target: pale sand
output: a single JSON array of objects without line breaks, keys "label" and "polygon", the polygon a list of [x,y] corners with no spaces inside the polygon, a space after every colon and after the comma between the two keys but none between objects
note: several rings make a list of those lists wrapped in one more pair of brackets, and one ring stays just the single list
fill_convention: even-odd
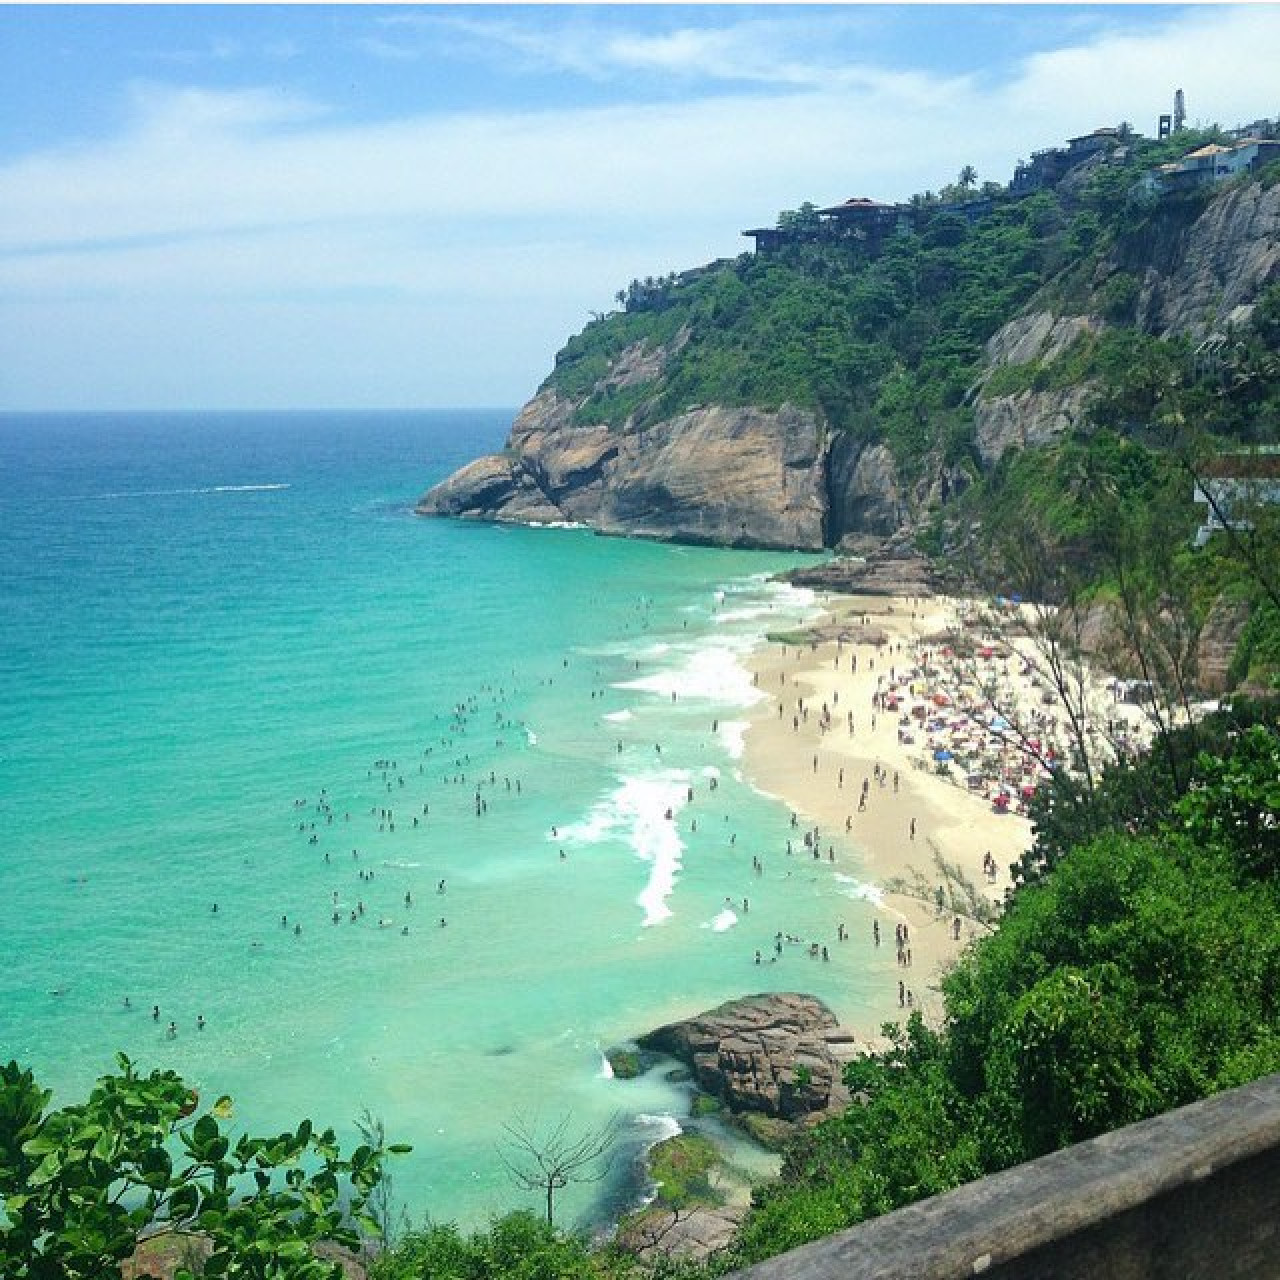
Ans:
[{"label": "pale sand", "polygon": [[[926,766],[923,734],[910,746],[899,743],[899,714],[872,710],[878,678],[907,665],[924,637],[936,636],[957,618],[957,603],[939,599],[919,601],[851,596],[828,598],[822,631],[842,630],[850,641],[825,640],[814,647],[772,643],[753,655],[750,664],[761,690],[771,695],[753,709],[743,755],[744,773],[758,788],[783,800],[799,818],[795,856],[813,857],[799,842],[803,829],[818,826],[823,860],[834,843],[842,871],[879,886],[920,876],[928,894],[943,880],[933,859],[936,851],[952,864],[993,904],[1001,902],[1010,882],[1008,869],[1030,843],[1030,822],[1013,812],[996,813],[990,801],[936,775]],[[884,987],[866,1023],[848,1028],[861,1040],[877,1043],[882,1022],[905,1018],[910,1010],[899,1006],[899,980],[930,1022],[940,1022],[942,1007],[937,981],[971,939],[987,930],[978,920],[961,918],[959,941],[953,937],[955,913],[905,893],[885,893],[878,911],[882,943],[870,962]],[[894,929],[901,923],[909,929],[910,966],[898,963]],[[999,872],[993,882],[983,873],[984,856],[991,852]],[[794,729],[798,698],[803,698],[810,714]],[[833,717],[826,733],[819,726],[824,701]],[[858,808],[864,778],[870,782],[865,812]],[[873,775],[879,763],[887,783],[878,786]],[[865,641],[873,632],[883,633],[881,646]],[[849,735],[847,713],[854,715],[854,733]]]}]

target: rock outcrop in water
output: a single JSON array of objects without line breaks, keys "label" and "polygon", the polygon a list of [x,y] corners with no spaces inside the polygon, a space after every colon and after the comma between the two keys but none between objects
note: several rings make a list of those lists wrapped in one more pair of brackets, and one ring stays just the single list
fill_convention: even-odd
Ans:
[{"label": "rock outcrop in water", "polygon": [[734,1112],[752,1112],[792,1121],[848,1104],[849,1096],[843,1082],[837,1048],[850,1051],[853,1037],[841,1029],[833,1013],[814,996],[795,993],[767,993],[731,1001],[705,1013],[660,1028],[638,1039],[641,1047],[667,1053],[690,1065],[699,1088],[723,1100]]}]

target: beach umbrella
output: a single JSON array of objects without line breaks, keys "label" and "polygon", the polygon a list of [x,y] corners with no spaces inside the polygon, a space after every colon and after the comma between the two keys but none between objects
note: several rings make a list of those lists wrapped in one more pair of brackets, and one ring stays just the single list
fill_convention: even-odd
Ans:
[{"label": "beach umbrella", "polygon": [[940,749],[934,752],[933,758],[937,761],[949,761],[954,758],[951,751],[944,749]]}]

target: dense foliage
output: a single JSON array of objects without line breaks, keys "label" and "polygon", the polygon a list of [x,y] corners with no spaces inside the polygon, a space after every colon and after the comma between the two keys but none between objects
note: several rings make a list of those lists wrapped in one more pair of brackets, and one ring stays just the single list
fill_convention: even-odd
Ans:
[{"label": "dense foliage", "polygon": [[1015,894],[997,932],[974,946],[945,980],[946,1024],[933,1031],[915,1017],[888,1053],[850,1066],[849,1083],[866,1101],[820,1127],[792,1150],[780,1182],[762,1194],[741,1235],[739,1260],[760,1258],[870,1216],[1279,1069],[1280,1065],[1280,742],[1273,705],[1262,723],[1237,732],[1224,721],[1214,729],[1222,754],[1201,756],[1195,786],[1154,823],[1145,784],[1161,785],[1158,756],[1123,771],[1108,793],[1106,831],[1076,845],[1045,879]]},{"label": "dense foliage", "polygon": [[[341,1158],[333,1131],[316,1132],[309,1121],[273,1138],[229,1137],[220,1124],[230,1116],[230,1099],[220,1098],[212,1109],[196,1116],[198,1098],[171,1070],[141,1075],[124,1055],[118,1056],[119,1073],[101,1077],[86,1102],[50,1109],[51,1094],[14,1061],[0,1069],[0,1274],[8,1280],[102,1280],[119,1276],[141,1242],[169,1237],[199,1243],[200,1275],[254,1280],[334,1280],[343,1274],[337,1262],[321,1260],[314,1247],[323,1241],[358,1248],[364,1231],[376,1235],[379,1227],[365,1212],[366,1201],[381,1180],[384,1154],[408,1148],[359,1146],[348,1159]],[[193,1274],[187,1266],[178,1267],[178,1280]],[[145,1280],[145,1268],[130,1273]]]},{"label": "dense foliage", "polygon": [[[1157,199],[1141,188],[1143,172],[1220,135],[1207,129],[1162,142],[1132,138],[1125,162],[1087,168],[1069,183],[1017,199],[993,183],[982,188],[991,211],[971,222],[930,194],[912,199],[917,227],[872,243],[853,236],[834,241],[813,234],[818,215],[810,204],[782,215],[778,224],[796,237],[781,248],[629,286],[617,296],[624,309],[598,318],[565,346],[547,383],[576,403],[579,420],[615,424],[663,419],[700,405],[796,405],[820,411],[831,428],[889,444],[905,479],[917,479],[929,463],[960,466],[980,480],[982,468],[972,446],[973,399],[1086,385],[1096,388],[1090,421],[1121,434],[1145,433],[1161,443],[1171,430],[1191,422],[1214,435],[1249,441],[1280,439],[1280,285],[1261,298],[1253,323],[1204,354],[1179,340],[1163,340],[1133,328],[1144,269],[1179,240],[1213,195],[1207,188]],[[1083,336],[1053,359],[989,368],[983,363],[986,339],[1030,305],[1065,314],[1100,315],[1111,327]],[[974,183],[968,166],[948,195],[961,200]],[[627,369],[638,353],[666,355],[635,374]]]},{"label": "dense foliage", "polygon": [[[547,384],[578,402],[583,420],[619,423],[636,413],[643,420],[667,418],[697,404],[755,405],[771,409],[787,403],[820,410],[831,427],[890,442],[901,462],[908,466],[937,441],[956,460],[967,455],[971,415],[963,403],[980,367],[983,342],[1043,284],[1065,251],[1068,224],[1055,196],[1044,194],[1004,205],[974,227],[954,215],[938,212],[921,235],[896,236],[875,256],[856,245],[799,244],[768,256],[744,256],[646,291],[626,311],[596,320],[566,345]],[[661,376],[617,385],[609,379],[612,363],[637,344],[671,349]]]}]

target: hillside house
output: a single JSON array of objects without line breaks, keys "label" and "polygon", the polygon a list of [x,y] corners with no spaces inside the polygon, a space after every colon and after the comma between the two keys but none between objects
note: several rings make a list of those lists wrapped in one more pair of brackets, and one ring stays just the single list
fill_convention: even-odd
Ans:
[{"label": "hillside house", "polygon": [[909,206],[880,202],[864,196],[850,199],[836,205],[814,211],[817,221],[813,227],[781,227],[748,229],[740,233],[755,240],[756,253],[767,253],[794,243],[833,242],[856,240],[876,250],[893,233],[911,230],[911,210]]},{"label": "hillside house", "polygon": [[1280,450],[1261,449],[1255,452],[1220,456],[1205,465],[1193,489],[1193,501],[1206,507],[1205,520],[1194,535],[1193,545],[1198,548],[1205,546],[1214,533],[1225,529],[1246,530],[1253,527],[1246,513],[1260,505],[1280,505]]},{"label": "hillside house", "polygon": [[1043,189],[1055,187],[1067,173],[1099,154],[1108,154],[1121,145],[1127,134],[1127,126],[1101,127],[1088,134],[1068,139],[1066,147],[1049,148],[1033,153],[1030,162],[1019,162],[1009,185],[1010,193],[1016,196],[1028,195]]},{"label": "hillside house", "polygon": [[1280,157],[1280,141],[1262,138],[1247,138],[1228,144],[1209,143],[1189,153],[1177,161],[1148,172],[1144,181],[1144,188],[1155,195],[1189,190],[1223,181],[1242,173],[1251,173]]},{"label": "hillside house", "polygon": [[818,210],[825,232],[833,239],[852,238],[877,243],[900,230],[911,230],[911,211],[910,206],[880,202],[864,196],[849,199],[839,204]]}]

